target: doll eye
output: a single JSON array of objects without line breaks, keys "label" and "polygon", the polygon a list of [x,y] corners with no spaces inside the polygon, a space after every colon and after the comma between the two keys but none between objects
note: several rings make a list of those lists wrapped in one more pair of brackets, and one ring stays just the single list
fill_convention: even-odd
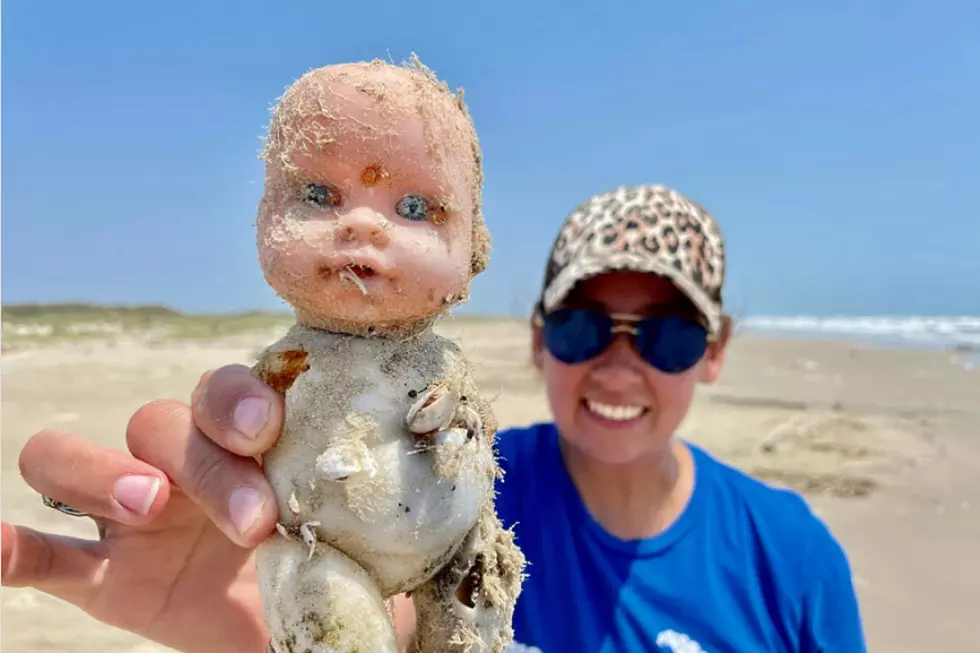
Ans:
[{"label": "doll eye", "polygon": [[424,221],[428,219],[430,209],[428,201],[423,197],[416,195],[409,195],[402,198],[396,205],[396,212],[401,216],[409,220],[416,221]]},{"label": "doll eye", "polygon": [[308,183],[303,187],[302,196],[303,202],[321,209],[329,206],[337,206],[341,203],[339,195],[325,185],[314,183]]}]

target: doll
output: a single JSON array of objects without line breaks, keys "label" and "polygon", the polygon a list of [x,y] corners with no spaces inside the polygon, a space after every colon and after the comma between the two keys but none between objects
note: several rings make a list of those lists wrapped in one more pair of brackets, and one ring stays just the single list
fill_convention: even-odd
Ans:
[{"label": "doll", "polygon": [[436,320],[468,297],[468,283],[488,265],[489,236],[481,214],[482,163],[478,140],[464,102],[416,60],[412,66],[397,66],[378,61],[327,66],[307,73],[288,89],[274,110],[265,151],[266,178],[256,226],[259,261],[268,284],[296,311],[296,325],[264,351],[254,370],[285,399],[285,425],[276,446],[263,457],[263,468],[278,497],[280,531],[258,547],[256,559],[264,613],[274,653],[396,652],[389,599],[400,592],[412,595],[417,615],[416,647],[423,652],[502,652],[512,639],[511,620],[523,577],[524,557],[494,512],[493,487],[499,471],[492,446],[497,427],[489,403],[481,397],[459,346],[433,332]]}]

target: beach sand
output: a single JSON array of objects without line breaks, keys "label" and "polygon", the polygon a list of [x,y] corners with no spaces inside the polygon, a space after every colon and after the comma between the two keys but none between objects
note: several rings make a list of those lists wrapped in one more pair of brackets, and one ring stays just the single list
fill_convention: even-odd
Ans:
[{"label": "beach sand", "polygon": [[[728,462],[771,482],[800,488],[842,542],[851,560],[872,652],[897,653],[976,649],[970,626],[980,615],[980,409],[980,370],[957,364],[949,352],[881,348],[868,344],[791,340],[739,334],[732,345],[722,380],[702,389],[680,433]],[[2,519],[60,533],[95,537],[90,521],[68,518],[46,507],[18,474],[17,456],[28,437],[45,427],[58,427],[122,449],[129,416],[145,402],[164,397],[186,400],[203,371],[228,363],[251,363],[256,352],[276,336],[275,332],[240,336],[219,341],[145,344],[135,340],[104,344],[80,342],[6,351],[2,360]],[[159,651],[169,650],[98,623],[71,606],[31,590],[3,588],[1,645],[5,653]],[[460,341],[475,363],[483,393],[496,397],[496,412],[502,427],[549,418],[543,392],[528,363],[528,331],[520,322],[459,320],[439,328]]]}]

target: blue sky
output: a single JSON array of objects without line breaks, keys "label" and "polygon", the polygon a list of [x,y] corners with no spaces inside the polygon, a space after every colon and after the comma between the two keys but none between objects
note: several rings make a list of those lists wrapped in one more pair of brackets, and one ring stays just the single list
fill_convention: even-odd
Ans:
[{"label": "blue sky", "polygon": [[19,0],[2,4],[2,296],[4,303],[31,301],[156,302],[195,312],[284,307],[263,281],[255,256],[252,226],[261,187],[260,141],[272,104],[288,84],[308,69],[336,62],[378,58],[407,59],[413,51],[451,86],[463,86],[485,154],[485,213],[495,239],[490,269],[475,281],[469,312],[523,313],[538,291],[547,251],[565,213],[588,195],[625,183],[664,182],[706,205],[722,224],[729,248],[729,308],[739,314],[980,314],[980,180],[980,4],[964,0],[930,4],[876,0],[860,2],[510,2],[281,2],[173,0],[158,3]]}]

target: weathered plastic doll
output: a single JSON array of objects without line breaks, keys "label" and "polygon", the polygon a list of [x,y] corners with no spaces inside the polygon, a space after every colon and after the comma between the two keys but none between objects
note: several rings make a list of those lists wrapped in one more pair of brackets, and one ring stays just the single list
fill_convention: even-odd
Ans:
[{"label": "weathered plastic doll", "polygon": [[436,320],[467,297],[469,281],[487,265],[489,238],[481,213],[481,153],[464,101],[418,63],[410,67],[374,62],[330,66],[309,72],[289,88],[274,111],[265,153],[266,181],[257,222],[257,245],[266,281],[295,309],[298,324],[264,352],[255,370],[285,398],[286,424],[277,445],[262,461],[279,499],[279,534],[261,545],[257,554],[259,580],[272,651],[279,653],[395,652],[396,641],[387,599],[408,591],[414,599],[419,624],[416,644],[421,651],[502,651],[512,639],[511,619],[523,576],[524,558],[494,512],[493,485],[498,471],[493,446],[496,425],[488,403],[480,397],[459,347],[431,330]]}]

